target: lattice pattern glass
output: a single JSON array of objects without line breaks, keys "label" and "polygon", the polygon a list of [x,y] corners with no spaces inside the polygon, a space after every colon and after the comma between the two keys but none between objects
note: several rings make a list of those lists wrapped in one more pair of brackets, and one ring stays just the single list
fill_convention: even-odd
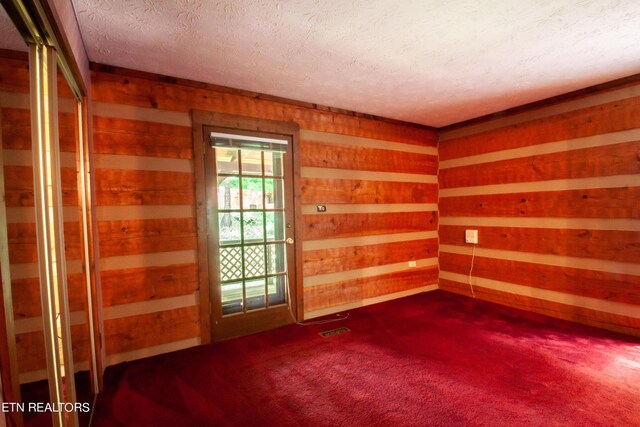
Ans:
[{"label": "lattice pattern glass", "polygon": [[217,190],[220,261],[219,276],[221,285],[223,314],[227,315],[286,303],[287,271],[285,237],[285,205],[283,155],[277,152],[241,149],[216,148]]}]

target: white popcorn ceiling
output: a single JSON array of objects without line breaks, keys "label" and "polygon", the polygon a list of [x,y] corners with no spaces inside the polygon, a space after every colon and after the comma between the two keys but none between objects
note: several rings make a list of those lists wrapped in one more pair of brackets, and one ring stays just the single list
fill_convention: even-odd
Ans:
[{"label": "white popcorn ceiling", "polygon": [[200,81],[439,127],[640,72],[640,0],[221,0],[72,0],[90,61]]},{"label": "white popcorn ceiling", "polygon": [[26,42],[22,38],[20,34],[7,14],[4,8],[0,4],[0,48],[9,50],[20,51],[26,51],[28,50]]}]

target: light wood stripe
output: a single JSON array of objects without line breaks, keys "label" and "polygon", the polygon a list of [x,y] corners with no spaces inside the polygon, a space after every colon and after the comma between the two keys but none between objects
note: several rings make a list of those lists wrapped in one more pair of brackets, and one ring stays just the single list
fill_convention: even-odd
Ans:
[{"label": "light wood stripe", "polygon": [[[343,214],[372,213],[411,212],[430,212],[439,210],[437,204],[431,203],[417,203],[415,204],[324,204],[327,209],[327,213]],[[317,214],[317,205],[312,205],[307,204],[302,206],[302,215],[310,215]]]},{"label": "light wood stripe", "polygon": [[107,367],[113,365],[120,363],[149,357],[165,353],[168,353],[196,346],[201,345],[201,337],[193,337],[195,338],[190,338],[156,346],[144,348],[122,353],[107,355],[105,359]]},{"label": "light wood stripe", "polygon": [[[591,270],[634,275],[640,275],[640,264],[619,262],[606,260],[595,260],[588,258],[584,258],[547,254],[543,254],[484,248],[479,245],[476,249],[476,256],[509,260],[564,267],[568,267]],[[440,253],[447,252],[457,254],[468,255],[472,255],[472,245],[463,246],[442,244],[440,246]],[[480,243],[483,236],[479,236]]]},{"label": "light wood stripe", "polygon": [[43,380],[48,378],[48,373],[46,369],[42,370],[32,371],[20,373],[19,377],[20,381],[20,384],[26,384],[34,382]]},{"label": "light wood stripe", "polygon": [[0,91],[0,108],[14,108],[21,109],[30,110],[30,98],[29,94],[24,93],[12,92]]},{"label": "light wood stripe", "polygon": [[103,307],[102,311],[104,320],[126,317],[163,311],[168,311],[181,308],[194,306],[199,304],[199,292],[197,291],[192,294],[160,299],[134,303]]},{"label": "light wood stripe", "polygon": [[[20,384],[26,384],[34,382],[43,380],[48,378],[48,374],[46,369],[42,370],[39,370],[20,373],[19,377],[20,381]],[[74,367],[76,372],[84,371],[88,371],[90,369],[88,361],[84,361],[78,362],[74,360]]]},{"label": "light wood stripe", "polygon": [[191,117],[188,113],[175,111],[163,110],[103,102],[92,101],[92,112],[94,115],[108,117],[169,124],[192,127]]},{"label": "light wood stripe", "polygon": [[441,142],[469,135],[512,125],[518,123],[543,118],[597,105],[633,97],[640,96],[640,85],[636,86],[632,86],[588,96],[571,101],[567,101],[550,106],[541,108],[531,111],[527,111],[502,118],[494,119],[487,122],[477,124],[447,132],[441,132],[439,140]]},{"label": "light wood stripe", "polygon": [[176,251],[152,253],[109,257],[100,257],[100,270],[115,270],[133,268],[164,266],[176,264],[191,264],[197,262],[197,254],[195,250],[184,250],[180,251]]},{"label": "light wood stripe", "polygon": [[[32,150],[21,150],[5,149],[2,153],[5,166],[32,166],[33,163]],[[76,154],[71,152],[60,152],[60,167],[76,169]]]},{"label": "light wood stripe", "polygon": [[444,216],[440,218],[440,225],[446,225],[467,226],[472,229],[475,226],[501,226],[531,228],[552,228],[604,230],[640,231],[640,219],[579,218],[544,218],[478,217],[456,217]]},{"label": "light wood stripe", "polygon": [[94,168],[99,169],[116,169],[177,172],[194,173],[194,165],[192,159],[165,158],[123,155],[107,154],[94,154],[95,163]]},{"label": "light wood stripe", "polygon": [[362,137],[351,136],[339,134],[300,129],[300,139],[304,139],[328,143],[335,143],[370,148],[375,148],[400,151],[433,155],[438,155],[437,147],[416,145]]},{"label": "light wood stripe", "polygon": [[417,294],[419,293],[433,291],[438,289],[438,285],[436,284],[426,286],[407,290],[399,292],[366,299],[346,304],[308,312],[304,316],[305,320],[307,320],[350,310],[395,299]]},{"label": "light wood stripe", "polygon": [[303,242],[303,251],[329,249],[356,246],[362,246],[366,245],[390,243],[423,239],[431,239],[439,237],[437,231],[425,231],[427,232],[405,233],[382,235],[363,236],[321,240],[311,240]]},{"label": "light wood stripe", "polygon": [[439,165],[441,170],[451,168],[525,157],[541,155],[587,148],[592,148],[634,141],[640,139],[640,129],[631,129],[628,130],[566,140],[540,144],[536,145],[497,151],[494,152],[440,161]]},{"label": "light wood stripe", "polygon": [[[575,306],[629,317],[640,318],[640,310],[638,306],[571,294],[564,293],[543,289],[478,277],[472,277],[471,282],[474,286],[478,286],[519,295]],[[468,277],[460,274],[444,271],[440,271],[440,278],[464,284],[468,284]]]},{"label": "light wood stripe", "polygon": [[[42,317],[38,316],[39,317],[33,317],[17,319],[15,321],[15,333],[20,334],[34,332],[43,330]],[[75,311],[69,313],[70,325],[82,325],[86,323],[86,315],[84,311]]]},{"label": "light wood stripe", "polygon": [[301,177],[306,178],[341,179],[351,179],[371,181],[409,182],[437,184],[437,175],[408,174],[404,173],[379,172],[339,169],[311,167],[301,167]]},{"label": "light wood stripe", "polygon": [[[7,207],[7,223],[35,223],[35,207]],[[79,211],[77,206],[65,206],[63,209],[63,218],[65,222],[75,222],[79,221]]]},{"label": "light wood stripe", "polygon": [[[310,287],[318,285],[342,281],[385,274],[407,270],[409,269],[408,262],[401,262],[399,263],[389,264],[378,266],[352,270],[342,272],[325,274],[313,276],[304,277],[304,287]],[[416,260],[416,268],[434,266],[438,265],[438,258],[436,257],[431,258]]]},{"label": "light wood stripe", "polygon": [[596,177],[572,179],[568,180],[564,179],[532,182],[488,185],[473,187],[463,187],[444,189],[440,189],[440,198],[448,197],[514,193],[533,192],[592,189],[605,188],[632,187],[638,184],[639,175],[634,174],[630,175],[618,175],[606,177]]},{"label": "light wood stripe", "polygon": [[[34,263],[18,263],[14,264],[12,263],[10,267],[11,276],[12,280],[19,279],[26,279],[38,277],[39,273],[38,264]],[[82,262],[79,260],[66,260],[66,269],[67,275],[82,273],[83,271],[82,266]]]},{"label": "light wood stripe", "polygon": [[125,205],[123,206],[98,206],[96,210],[98,221],[109,220],[124,220],[147,219],[187,218],[196,218],[196,210],[195,206],[187,205]]}]

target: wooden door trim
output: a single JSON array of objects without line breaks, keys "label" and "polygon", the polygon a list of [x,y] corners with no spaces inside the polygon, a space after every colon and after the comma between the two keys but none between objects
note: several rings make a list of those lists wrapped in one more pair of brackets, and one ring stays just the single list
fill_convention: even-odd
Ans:
[{"label": "wooden door trim", "polygon": [[201,339],[203,344],[211,343],[213,334],[211,305],[212,301],[212,290],[210,284],[210,278],[213,273],[209,269],[208,246],[208,236],[206,192],[206,181],[205,162],[207,143],[204,133],[204,128],[210,126],[240,130],[272,133],[288,135],[292,137],[293,183],[294,202],[293,209],[295,242],[294,243],[295,273],[294,271],[295,283],[292,288],[292,303],[295,308],[294,316],[298,322],[303,319],[302,252],[302,212],[300,202],[301,188],[300,169],[299,124],[292,122],[278,121],[199,110],[192,110],[192,124],[194,151],[197,234],[197,240],[198,280],[200,292],[200,309]]}]

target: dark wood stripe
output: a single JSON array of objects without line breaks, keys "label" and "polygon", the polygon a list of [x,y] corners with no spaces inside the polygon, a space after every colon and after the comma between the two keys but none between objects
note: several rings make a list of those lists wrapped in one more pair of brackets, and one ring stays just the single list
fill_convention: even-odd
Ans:
[{"label": "dark wood stripe", "polygon": [[181,264],[159,267],[135,268],[131,269],[102,271],[101,276],[102,295],[103,307],[140,302],[191,294],[198,289],[197,274],[197,264]]},{"label": "dark wood stripe", "polygon": [[172,310],[107,320],[104,323],[105,350],[107,355],[111,355],[155,346],[185,339],[197,337],[200,335],[199,306],[192,306]]},{"label": "dark wood stripe", "polygon": [[46,364],[44,344],[44,336],[42,331],[36,331],[34,332],[16,334],[16,349],[19,371],[22,373],[44,369],[46,369]]},{"label": "dark wood stripe", "polygon": [[97,116],[93,116],[93,130],[94,152],[104,154],[134,155],[141,156],[189,159],[193,158],[192,128],[188,127],[169,124],[117,118],[112,118]]},{"label": "dark wood stripe", "polygon": [[640,173],[640,141],[634,141],[619,144],[525,157],[440,170],[439,175],[440,188],[462,187],[561,179],[587,178],[591,177],[619,175]]},{"label": "dark wood stripe", "polygon": [[321,142],[308,140],[301,140],[301,166],[359,170],[402,173],[437,175],[438,163],[437,156],[431,155],[398,151]]},{"label": "dark wood stripe", "polygon": [[[8,234],[9,252],[9,256],[11,264],[24,263],[32,263],[37,262],[38,258],[37,247],[37,237],[35,223],[14,223],[8,225],[7,230]],[[64,225],[65,250],[66,260],[76,260],[81,259],[81,243],[79,238],[80,234],[79,224],[74,222],[66,222]]]},{"label": "dark wood stripe", "polygon": [[[17,354],[19,371],[23,373],[46,369],[46,364],[44,344],[44,336],[42,330],[16,335],[16,350]],[[75,363],[89,361],[90,346],[87,324],[80,325],[74,325],[70,326],[71,332],[72,349]]]},{"label": "dark wood stripe", "polygon": [[334,238],[371,235],[400,233],[435,230],[437,226],[437,212],[402,212],[396,213],[354,214],[327,214],[303,215],[304,231],[303,239],[308,240]]},{"label": "dark wood stripe", "polygon": [[[582,257],[632,263],[637,263],[640,258],[640,232],[628,231],[556,229],[501,227],[474,227],[478,229],[480,246],[486,248],[548,254],[576,257]],[[441,225],[439,230],[440,244],[446,244],[459,245],[464,244],[464,233],[468,226],[455,226]]]},{"label": "dark wood stripe", "polygon": [[[15,319],[27,318],[41,316],[40,286],[38,278],[28,278],[26,279],[16,279],[12,280],[12,294],[14,314]],[[84,277],[83,273],[72,274],[67,276],[69,311],[81,311],[85,310],[86,300],[86,291]]]},{"label": "dark wood stripe", "polygon": [[625,187],[621,188],[611,188],[521,193],[509,194],[495,194],[472,196],[442,197],[439,204],[441,216],[502,217],[551,217],[574,218],[640,218],[640,187]]},{"label": "dark wood stripe", "polygon": [[10,92],[24,93],[28,94],[30,90],[29,81],[29,76],[28,57],[24,58],[17,57],[13,52],[8,52],[7,55],[2,55],[2,59],[0,62],[0,90]]},{"label": "dark wood stripe", "polygon": [[[479,277],[538,288],[604,300],[630,304],[640,305],[640,276],[580,269],[482,257],[475,256],[472,275]],[[439,260],[441,270],[467,275],[471,266],[471,256],[451,253],[441,252]]]},{"label": "dark wood stripe", "polygon": [[[27,150],[31,150],[31,123],[30,110],[26,109],[12,108],[2,108],[2,140],[4,149]],[[76,152],[76,129],[75,116],[70,113],[59,113],[59,123],[58,121],[59,132],[60,152]]]},{"label": "dark wood stripe", "polygon": [[[563,304],[486,288],[474,286],[474,291],[476,298],[523,310],[535,312],[553,317],[589,325],[634,336],[640,336],[640,319],[603,312],[571,305]],[[468,285],[440,278],[439,288],[443,290],[469,296],[471,295]]]},{"label": "dark wood stripe", "polygon": [[98,222],[100,253],[102,257],[110,257],[115,256],[183,250],[191,250],[196,248],[196,226],[194,218],[183,218],[175,219],[126,220],[102,221]]},{"label": "dark wood stripe", "polygon": [[286,103],[231,93],[223,92],[199,85],[185,85],[175,78],[168,82],[146,75],[144,77],[115,75],[110,68],[109,73],[100,71],[92,71],[92,98],[96,101],[164,110],[188,112],[195,109],[284,121],[294,121],[304,129],[343,134],[429,146],[437,146],[437,135],[434,130],[407,124],[400,124],[361,117],[357,115],[334,112],[329,109],[310,108]]},{"label": "dark wood stripe", "polygon": [[571,112],[512,125],[442,142],[439,147],[440,161],[509,149],[534,145],[550,142],[596,135],[635,128],[640,121],[640,97],[635,97],[577,110]]},{"label": "dark wood stripe", "polygon": [[356,269],[434,257],[438,257],[438,242],[436,238],[380,244],[306,251],[303,255],[303,276],[310,276]]},{"label": "dark wood stripe", "polygon": [[[5,200],[7,207],[34,206],[33,168],[29,166],[4,166],[5,180]],[[61,168],[61,182],[62,186],[61,191],[63,206],[78,206],[77,183],[77,173],[75,168]]]},{"label": "dark wood stripe", "polygon": [[302,204],[326,203],[335,204],[375,204],[398,203],[438,203],[438,184],[379,181],[373,181],[338,179],[308,178],[301,178],[302,190]]},{"label": "dark wood stripe", "polygon": [[101,206],[118,205],[195,205],[195,190],[194,177],[193,173],[110,169],[97,169],[95,173],[95,184],[97,204]]},{"label": "dark wood stripe", "polygon": [[372,298],[388,294],[435,284],[438,279],[438,267],[428,267],[381,275],[304,288],[304,303],[306,312],[312,311],[353,302],[358,302],[368,298]]}]

